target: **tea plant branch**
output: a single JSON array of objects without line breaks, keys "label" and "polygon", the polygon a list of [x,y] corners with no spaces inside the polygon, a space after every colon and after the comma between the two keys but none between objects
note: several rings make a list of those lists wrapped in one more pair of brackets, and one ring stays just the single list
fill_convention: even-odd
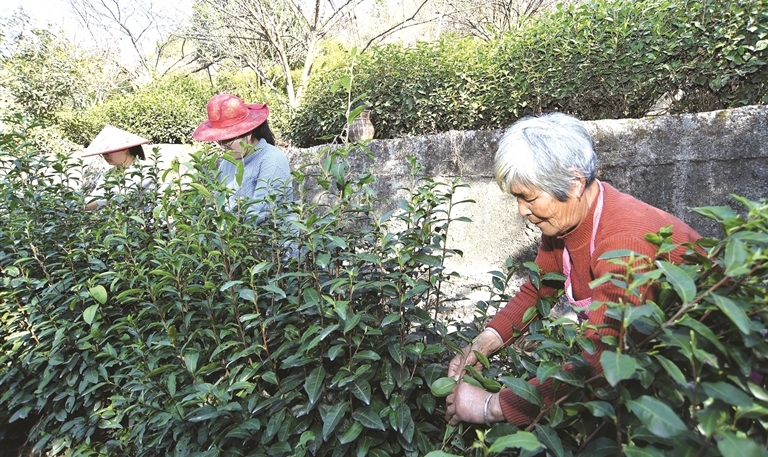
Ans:
[{"label": "tea plant branch", "polygon": [[[52,283],[52,279],[50,274],[47,269],[45,262],[41,258],[37,248],[34,243],[30,242],[29,245],[34,257],[38,264],[41,268],[49,283]],[[27,230],[27,238],[32,238]]]},{"label": "tea plant branch", "polygon": [[265,353],[266,351],[267,359],[270,364],[270,366],[274,373],[278,389],[280,390],[281,395],[286,395],[283,391],[282,386],[279,381],[278,373],[277,367],[271,355],[269,348],[268,339],[263,319],[262,320],[260,315],[259,319],[260,329]]},{"label": "tea plant branch", "polygon": [[701,457],[703,456],[705,451],[710,447],[712,439],[714,435],[715,434],[709,434],[705,439],[695,455],[695,457]]},{"label": "tea plant branch", "polygon": [[650,334],[637,345],[641,347],[651,341],[665,329],[675,324],[676,321],[695,305],[702,301],[707,294],[713,292],[721,287],[728,282],[729,278],[723,278],[706,291],[687,304],[682,306],[679,310],[658,329]]},{"label": "tea plant branch", "polygon": [[[229,294],[232,305],[239,336],[244,348],[247,347],[247,344],[244,331],[240,317],[239,309],[236,296],[234,294],[234,287],[232,287]],[[234,275],[231,266],[228,261],[229,257],[229,252],[227,252],[228,243],[224,242],[221,232],[218,232],[219,242],[221,247],[224,270],[228,281],[234,281]],[[209,306],[209,310],[213,334],[216,334],[216,327],[214,319]]]},{"label": "tea plant branch", "polygon": [[[529,432],[533,430],[535,426],[554,406],[558,406],[565,401],[572,395],[575,393],[579,393],[577,389],[573,389],[562,396],[556,400],[551,404],[545,408],[541,409],[539,413],[535,419],[526,427],[525,431]],[[596,375],[586,380],[585,383],[586,384],[602,378],[602,374]]]},{"label": "tea plant branch", "polygon": [[594,438],[607,424],[607,422],[602,422],[595,430],[586,437],[579,447],[575,455],[580,455],[584,449]]}]

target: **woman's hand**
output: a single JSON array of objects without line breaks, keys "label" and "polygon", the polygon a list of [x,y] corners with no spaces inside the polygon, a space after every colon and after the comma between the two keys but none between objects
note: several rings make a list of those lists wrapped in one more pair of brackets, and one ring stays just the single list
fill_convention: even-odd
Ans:
[{"label": "woman's hand", "polygon": [[462,422],[477,424],[482,424],[500,422],[505,419],[500,405],[498,393],[492,394],[480,388],[464,382],[459,382],[446,399],[446,419],[450,425],[457,425]]},{"label": "woman's hand", "polygon": [[462,353],[455,356],[449,364],[448,371],[448,376],[453,378],[459,380],[463,373],[466,365],[472,366],[478,370],[482,368],[474,352],[477,351],[487,356],[493,353],[503,346],[503,341],[497,332],[491,328],[487,328],[475,338],[471,344],[463,348]]}]

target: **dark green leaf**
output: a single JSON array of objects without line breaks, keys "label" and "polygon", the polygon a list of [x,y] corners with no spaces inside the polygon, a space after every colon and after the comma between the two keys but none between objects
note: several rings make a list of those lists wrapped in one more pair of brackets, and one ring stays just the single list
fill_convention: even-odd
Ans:
[{"label": "dark green leaf", "polygon": [[706,394],[711,397],[719,399],[729,404],[736,406],[748,406],[752,404],[752,398],[742,390],[733,385],[723,381],[718,382],[702,382],[701,384]]},{"label": "dark green leaf", "polygon": [[340,444],[347,444],[355,441],[363,430],[363,425],[359,422],[356,421],[351,423],[349,427],[342,435],[339,439]]},{"label": "dark green leaf", "polygon": [[665,457],[665,454],[657,448],[653,446],[647,445],[641,446],[637,446],[632,444],[624,448],[623,452],[626,457]]},{"label": "dark green leaf", "polygon": [[664,369],[669,375],[675,383],[682,387],[686,387],[688,383],[684,375],[677,365],[668,359],[658,354],[654,355],[654,356],[660,363]]},{"label": "dark green leaf", "polygon": [[430,387],[432,395],[436,397],[444,397],[448,396],[453,389],[457,382],[454,378],[450,377],[441,377],[433,382]]},{"label": "dark green leaf", "polygon": [[331,435],[335,432],[336,428],[343,418],[349,406],[348,402],[340,402],[326,408],[320,406],[320,412],[323,423],[323,427],[322,432],[324,441],[328,441]]},{"label": "dark green leaf", "polygon": [[326,372],[322,366],[317,367],[308,375],[304,384],[304,389],[308,396],[309,403],[313,405],[318,401],[322,393]]},{"label": "dark green leaf", "polygon": [[745,312],[733,301],[730,298],[716,294],[710,294],[716,305],[738,328],[743,334],[749,334],[751,330],[751,326],[750,321]]},{"label": "dark green leaf", "polygon": [[686,430],[685,424],[681,421],[675,412],[666,404],[650,396],[642,396],[637,399],[627,401],[626,405],[654,435],[664,438],[672,438],[682,433]]},{"label": "dark green leaf", "polygon": [[352,382],[349,388],[353,395],[367,405],[371,404],[370,403],[371,397],[371,387],[368,381],[359,379]]},{"label": "dark green leaf", "polygon": [[528,402],[540,407],[544,407],[543,398],[539,389],[528,382],[520,378],[508,376],[501,376],[500,381],[514,393]]},{"label": "dark green leaf", "polygon": [[664,273],[667,280],[672,286],[684,304],[689,303],[695,299],[697,290],[693,278],[691,278],[687,272],[680,267],[669,262],[661,260],[657,260],[655,263]]},{"label": "dark green leaf", "polygon": [[352,418],[360,423],[367,428],[384,431],[386,428],[382,421],[377,412],[374,411],[372,407],[366,407],[362,408],[357,408],[352,414]]},{"label": "dark green leaf", "polygon": [[634,358],[628,355],[609,351],[605,351],[601,354],[600,361],[604,371],[604,376],[611,386],[615,386],[622,380],[631,378],[637,368],[637,364]]},{"label": "dark green leaf", "polygon": [[562,442],[554,428],[546,425],[537,425],[535,427],[535,435],[541,443],[545,445],[547,449],[553,453],[555,457],[564,457],[565,453]]},{"label": "dark green leaf", "polygon": [[720,438],[717,442],[717,448],[723,456],[737,456],[764,457],[768,456],[768,452],[766,452],[765,447],[746,437],[737,435],[729,430],[722,430],[716,434]]},{"label": "dark green leaf", "polygon": [[499,437],[488,449],[488,454],[500,454],[505,450],[511,448],[518,448],[533,452],[544,448],[544,446],[536,437],[533,433],[522,431],[518,431],[512,435]]},{"label": "dark green leaf", "polygon": [[602,401],[593,401],[585,403],[585,407],[589,410],[592,415],[596,417],[607,417],[615,420],[615,412],[613,407],[610,403]]}]

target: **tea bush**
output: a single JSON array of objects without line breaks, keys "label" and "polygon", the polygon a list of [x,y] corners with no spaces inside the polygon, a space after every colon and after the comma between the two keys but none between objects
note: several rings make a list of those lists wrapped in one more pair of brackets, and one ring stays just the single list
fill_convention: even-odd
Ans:
[{"label": "tea bush", "polygon": [[22,423],[30,427],[26,452],[50,455],[198,455],[426,455],[442,437],[442,416],[428,386],[444,372],[443,327],[435,318],[442,302],[439,289],[448,276],[441,264],[453,252],[445,246],[457,183],[441,184],[426,178],[394,210],[379,214],[370,171],[353,171],[346,159],[353,147],[325,151],[294,172],[299,196],[294,203],[274,209],[272,222],[256,226],[243,217],[249,201],[230,213],[224,209],[230,192],[214,177],[215,158],[205,150],[193,155],[190,163],[177,163],[161,177],[155,168],[145,166],[139,170],[156,181],[159,190],[114,196],[105,209],[85,213],[75,173],[79,159],[41,156],[15,137],[0,136],[0,197],[3,201],[0,231],[0,423],[4,429]]},{"label": "tea bush", "polygon": [[[768,103],[768,0],[725,2],[714,0],[598,0],[556,9],[537,17],[498,40],[486,42],[468,38],[444,37],[438,43],[420,43],[411,48],[384,46],[362,55],[353,72],[360,94],[366,94],[379,139],[444,132],[450,130],[472,130],[505,127],[526,114],[559,110],[587,119],[642,117],[663,97],[669,98],[671,112],[694,112]],[[321,144],[328,135],[343,128],[344,116],[333,110],[346,94],[331,91],[332,83],[349,70],[342,68],[314,76],[300,109],[295,114],[286,131],[297,146]]]},{"label": "tea bush", "polygon": [[191,76],[172,74],[140,87],[131,93],[112,96],[103,103],[80,110],[76,110],[61,114],[59,123],[67,138],[78,144],[88,144],[106,124],[110,124],[146,138],[152,143],[164,143],[181,144],[190,142],[192,132],[206,117],[205,107],[208,100],[213,94],[212,89],[206,83]]}]

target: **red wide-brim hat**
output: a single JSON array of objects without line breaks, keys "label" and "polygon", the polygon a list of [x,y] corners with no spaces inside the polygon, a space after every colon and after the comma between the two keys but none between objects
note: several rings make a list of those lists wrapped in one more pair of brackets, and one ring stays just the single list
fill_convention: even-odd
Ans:
[{"label": "red wide-brim hat", "polygon": [[86,149],[82,157],[86,157],[114,152],[126,149],[146,143],[150,141],[139,136],[108,124],[103,128]]},{"label": "red wide-brim hat", "polygon": [[210,99],[207,105],[208,119],[200,124],[193,133],[193,139],[200,141],[224,141],[239,137],[251,131],[266,121],[269,115],[269,110],[266,104],[245,104],[239,97],[229,94],[219,94]]}]

